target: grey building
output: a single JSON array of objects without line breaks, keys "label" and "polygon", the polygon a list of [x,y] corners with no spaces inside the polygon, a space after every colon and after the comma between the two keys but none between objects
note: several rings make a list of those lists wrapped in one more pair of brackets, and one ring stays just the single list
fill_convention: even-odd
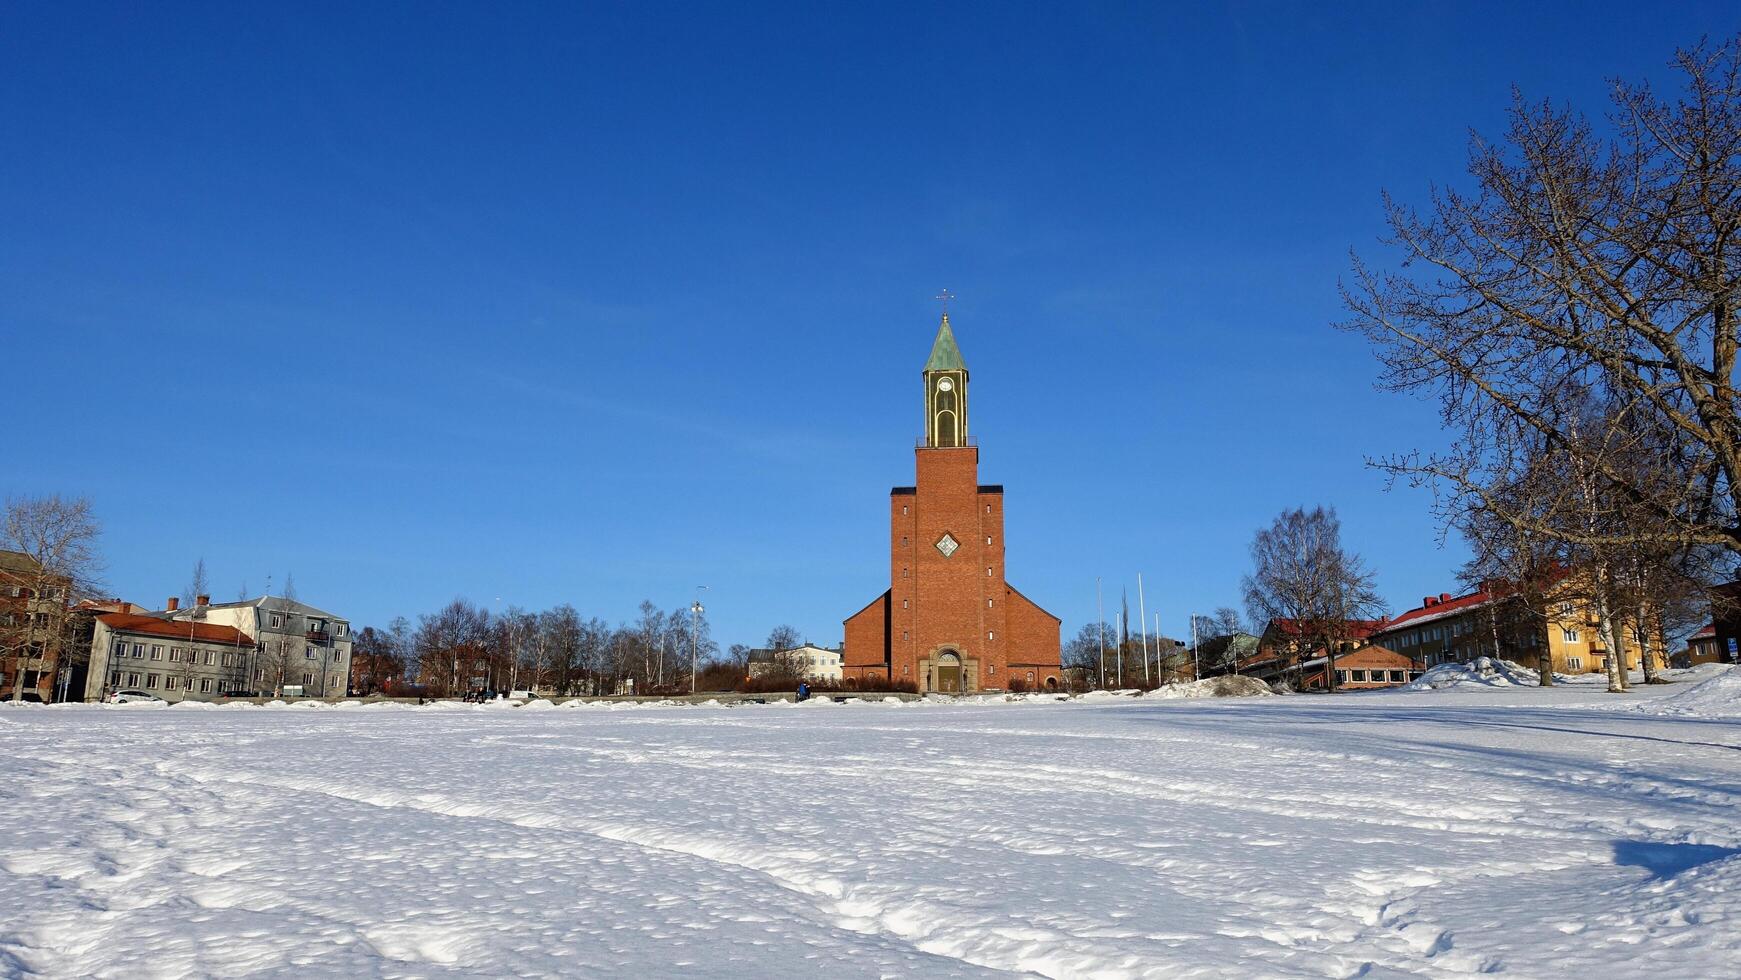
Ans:
[{"label": "grey building", "polygon": [[96,701],[119,690],[141,690],[171,702],[187,700],[213,700],[228,694],[247,690],[247,676],[256,650],[251,636],[230,626],[189,620],[173,621],[160,614],[117,612],[95,615],[89,664],[83,694],[85,700]]},{"label": "grey building", "polygon": [[172,609],[162,614],[174,620],[191,620],[230,627],[254,638],[256,647],[249,669],[249,686],[258,692],[277,694],[299,694],[315,697],[347,694],[352,652],[352,634],[346,618],[289,598],[266,596],[236,602],[212,604],[202,595],[191,609]]}]

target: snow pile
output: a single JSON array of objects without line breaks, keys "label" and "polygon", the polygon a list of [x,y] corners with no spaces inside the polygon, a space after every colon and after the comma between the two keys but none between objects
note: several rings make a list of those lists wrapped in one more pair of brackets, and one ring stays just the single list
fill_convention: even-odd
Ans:
[{"label": "snow pile", "polygon": [[1741,669],[1728,665],[1710,665],[1721,669],[1712,672],[1712,676],[1679,693],[1639,705],[1637,709],[1655,715],[1721,718],[1741,718]]},{"label": "snow pile", "polygon": [[1442,664],[1429,669],[1419,678],[1404,686],[1402,690],[1425,691],[1468,686],[1495,688],[1500,687],[1539,687],[1539,677],[1537,673],[1514,662],[1496,658],[1480,657],[1471,662]]},{"label": "snow pile", "polygon": [[1246,697],[1269,696],[1273,693],[1266,683],[1254,678],[1238,675],[1226,675],[1189,682],[1168,684],[1146,693],[1142,697],[1158,699],[1188,699],[1214,697]]}]

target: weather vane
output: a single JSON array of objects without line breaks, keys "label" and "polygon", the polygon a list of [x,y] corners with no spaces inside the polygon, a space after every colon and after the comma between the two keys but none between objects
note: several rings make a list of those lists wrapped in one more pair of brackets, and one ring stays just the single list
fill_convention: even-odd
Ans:
[{"label": "weather vane", "polygon": [[942,312],[946,317],[948,310],[948,304],[952,299],[957,298],[946,288],[938,293],[934,298],[942,303]]}]

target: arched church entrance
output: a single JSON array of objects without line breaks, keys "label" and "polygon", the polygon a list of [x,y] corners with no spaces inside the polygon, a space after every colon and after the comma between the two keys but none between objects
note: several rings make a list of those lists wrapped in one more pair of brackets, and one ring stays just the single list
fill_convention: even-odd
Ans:
[{"label": "arched church entrance", "polygon": [[963,667],[959,654],[952,650],[943,652],[938,655],[935,670],[935,690],[945,693],[962,693]]}]

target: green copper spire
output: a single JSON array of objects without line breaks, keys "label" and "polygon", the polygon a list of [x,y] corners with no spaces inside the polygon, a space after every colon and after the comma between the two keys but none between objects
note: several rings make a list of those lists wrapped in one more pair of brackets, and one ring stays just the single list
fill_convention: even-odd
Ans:
[{"label": "green copper spire", "polygon": [[942,317],[940,326],[924,371],[965,371],[966,367],[945,313]]}]

